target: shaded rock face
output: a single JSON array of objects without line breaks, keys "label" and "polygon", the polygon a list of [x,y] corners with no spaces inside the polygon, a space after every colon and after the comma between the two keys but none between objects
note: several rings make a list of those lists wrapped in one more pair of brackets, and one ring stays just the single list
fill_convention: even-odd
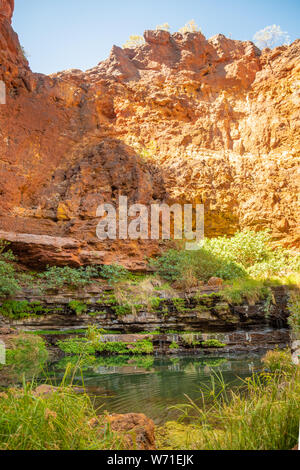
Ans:
[{"label": "shaded rock face", "polygon": [[[208,40],[200,33],[173,34],[163,31],[145,31],[145,44],[134,49],[121,49],[114,46],[108,59],[89,71],[71,70],[47,76],[32,73],[11,25],[13,2],[2,0],[0,4],[0,79],[6,83],[7,104],[0,107],[0,231],[10,234],[25,234],[28,240],[33,235],[75,240],[78,245],[71,250],[58,246],[53,238],[53,251],[42,248],[44,242],[33,237],[30,245],[13,242],[13,248],[22,253],[27,264],[32,259],[40,264],[81,264],[121,262],[130,269],[145,269],[145,258],[158,252],[158,244],[153,242],[131,241],[100,242],[96,237],[96,207],[103,202],[116,203],[119,195],[127,195],[130,203],[170,202],[204,202],[206,213],[206,235],[211,236],[234,233],[239,228],[271,228],[275,239],[292,246],[299,246],[298,179],[300,99],[299,39],[291,45],[261,52],[250,42],[233,41],[220,34]],[[144,148],[152,158],[140,158]]]},{"label": "shaded rock face", "polygon": [[[163,331],[175,331],[216,332],[258,329],[265,328],[287,328],[287,323],[289,312],[287,307],[288,297],[288,289],[281,287],[277,287],[272,290],[274,301],[269,305],[268,299],[261,300],[251,305],[246,301],[240,305],[233,305],[226,302],[216,293],[194,297],[184,295],[178,300],[170,298],[160,299],[159,306],[150,310],[145,306],[138,309],[136,313],[124,310],[120,312],[119,305],[111,290],[98,287],[94,288],[63,292],[45,295],[30,289],[25,290],[14,300],[25,301],[33,308],[31,317],[20,319],[13,319],[0,315],[0,328],[13,327],[19,329],[34,330],[47,329],[71,329],[86,328],[90,325],[95,325],[99,328],[126,333],[150,332],[159,329]],[[78,316],[70,304],[73,299],[86,305],[86,310]],[[34,312],[34,305],[40,305],[38,313]]]}]

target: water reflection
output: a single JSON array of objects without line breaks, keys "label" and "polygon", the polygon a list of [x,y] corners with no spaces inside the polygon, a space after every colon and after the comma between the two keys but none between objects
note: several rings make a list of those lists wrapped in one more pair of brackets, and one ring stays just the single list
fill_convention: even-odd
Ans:
[{"label": "water reflection", "polygon": [[[237,386],[244,379],[261,368],[260,357],[240,357],[236,359],[221,358],[177,357],[135,357],[113,356],[115,357],[85,358],[81,366],[85,385],[89,393],[96,397],[96,404],[104,410],[115,413],[144,413],[153,419],[158,424],[177,417],[177,412],[167,408],[173,405],[185,402],[185,394],[197,401],[200,388],[211,383],[211,378],[214,372],[221,372],[224,380],[230,389]],[[60,380],[68,362],[75,364],[78,358],[66,358],[52,366],[52,373],[57,381]],[[75,384],[82,384],[82,379],[79,373],[75,378]]]}]

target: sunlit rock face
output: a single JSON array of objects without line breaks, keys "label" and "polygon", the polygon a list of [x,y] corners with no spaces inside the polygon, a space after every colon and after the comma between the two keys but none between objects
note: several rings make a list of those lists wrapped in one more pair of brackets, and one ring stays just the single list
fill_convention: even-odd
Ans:
[{"label": "sunlit rock face", "polygon": [[[27,242],[12,242],[27,260],[33,258],[43,264],[56,264],[122,263],[132,269],[145,269],[145,258],[159,252],[159,243],[144,241],[116,241],[102,242],[96,238],[96,208],[103,202],[117,203],[119,195],[126,195],[130,203],[149,204],[162,201],[193,202],[205,203],[207,236],[235,233],[238,228],[272,229],[274,239],[291,246],[300,246],[299,195],[300,41],[274,49],[261,51],[250,42],[233,41],[220,34],[208,40],[201,33],[171,34],[165,31],[145,31],[145,44],[133,49],[124,49],[114,46],[108,59],[88,71],[70,70],[47,76],[31,72],[16,35],[10,24],[13,2],[1,0],[0,5],[0,79],[6,83],[7,105],[0,105],[0,231],[10,237],[25,233]],[[72,240],[72,248],[65,249],[63,244],[55,245],[60,238]],[[44,236],[53,237],[46,246]]]},{"label": "sunlit rock face", "polygon": [[0,0],[0,21],[4,19],[6,19],[11,23],[14,7],[14,0]]}]

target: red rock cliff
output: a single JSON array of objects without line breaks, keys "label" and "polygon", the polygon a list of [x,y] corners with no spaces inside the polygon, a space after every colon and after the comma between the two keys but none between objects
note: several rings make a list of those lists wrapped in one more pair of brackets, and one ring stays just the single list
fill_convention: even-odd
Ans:
[{"label": "red rock cliff", "polygon": [[5,81],[7,89],[7,104],[0,107],[0,237],[11,240],[16,251],[20,251],[24,260],[33,263],[83,264],[121,262],[133,269],[143,268],[145,255],[151,255],[157,251],[157,244],[150,242],[100,242],[96,236],[96,207],[103,202],[117,201],[119,194],[128,196],[131,202],[151,203],[161,201],[204,202],[206,210],[206,234],[210,236],[233,232],[239,228],[252,227],[259,229],[271,226],[275,239],[291,245],[299,245],[299,168],[300,42],[261,52],[250,42],[235,41],[219,35],[208,40],[200,33],[173,34],[163,31],[145,31],[145,44],[134,49],[124,49],[114,46],[108,59],[87,72],[71,70],[49,76],[31,73],[10,23],[13,2],[1,0],[0,8],[0,79]]},{"label": "red rock cliff", "polygon": [[6,19],[11,23],[13,13],[14,9],[14,0],[0,0],[0,20],[5,19]]}]

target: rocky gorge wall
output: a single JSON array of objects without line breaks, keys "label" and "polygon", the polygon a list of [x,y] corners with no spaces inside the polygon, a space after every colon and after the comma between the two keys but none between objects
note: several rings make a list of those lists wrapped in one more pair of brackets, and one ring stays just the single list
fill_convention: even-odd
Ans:
[{"label": "rocky gorge wall", "polygon": [[[288,346],[291,340],[287,322],[289,313],[287,307],[289,295],[288,288],[280,287],[273,288],[270,298],[251,303],[245,301],[238,306],[225,301],[220,294],[212,289],[195,296],[183,294],[179,297],[159,297],[151,308],[140,305],[132,309],[118,303],[111,288],[103,286],[99,291],[99,285],[86,287],[78,291],[63,291],[58,294],[52,293],[41,295],[31,289],[27,289],[14,300],[22,305],[23,319],[6,314],[11,305],[10,301],[0,304],[0,335],[13,333],[19,331],[43,331],[49,347],[55,347],[58,341],[65,339],[90,326],[109,332],[102,335],[102,342],[124,342],[130,344],[143,340],[151,340],[156,354],[189,354],[220,355],[244,353],[249,352],[254,353],[279,347],[283,348]],[[203,347],[199,345],[213,339],[222,343],[223,347]],[[189,343],[185,338],[186,334],[192,337]],[[176,349],[171,347],[176,342]]]},{"label": "rocky gorge wall", "polygon": [[0,79],[6,83],[7,104],[0,107],[0,238],[8,240],[23,263],[36,267],[48,264],[75,265],[120,263],[132,270],[145,270],[145,258],[159,252],[159,244],[154,241],[100,241],[96,236],[96,210],[99,204],[106,202],[117,203],[119,195],[128,196],[129,203],[180,202],[204,202],[206,214],[206,236],[234,233],[239,228],[271,228],[275,240],[288,246],[299,247],[299,224],[300,88],[300,41],[274,49],[261,51],[250,42],[235,41],[220,34],[207,40],[201,33],[171,34],[165,31],[145,31],[145,45],[130,49],[113,47],[109,58],[88,71],[70,70],[48,76],[32,73],[11,24],[14,1],[0,0]]},{"label": "rocky gorge wall", "polygon": [[0,307],[0,327],[12,327],[22,330],[31,330],[50,329],[56,330],[86,328],[90,325],[95,325],[99,328],[124,333],[137,333],[145,331],[149,332],[157,330],[165,331],[170,330],[176,331],[215,332],[245,330],[267,328],[287,328],[289,289],[284,287],[273,287],[270,297],[251,303],[245,301],[239,305],[232,304],[222,298],[221,294],[213,289],[207,290],[196,295],[178,294],[178,297],[162,296],[155,298],[155,302],[151,307],[144,305],[134,305],[130,307],[126,304],[120,304],[114,294],[113,290],[107,286],[92,285],[75,291],[65,290],[58,293],[41,294],[34,289],[26,289],[15,298],[13,302],[23,302],[22,311],[25,315],[18,319],[13,315],[9,315],[9,309],[14,307],[11,301],[4,301]]}]

